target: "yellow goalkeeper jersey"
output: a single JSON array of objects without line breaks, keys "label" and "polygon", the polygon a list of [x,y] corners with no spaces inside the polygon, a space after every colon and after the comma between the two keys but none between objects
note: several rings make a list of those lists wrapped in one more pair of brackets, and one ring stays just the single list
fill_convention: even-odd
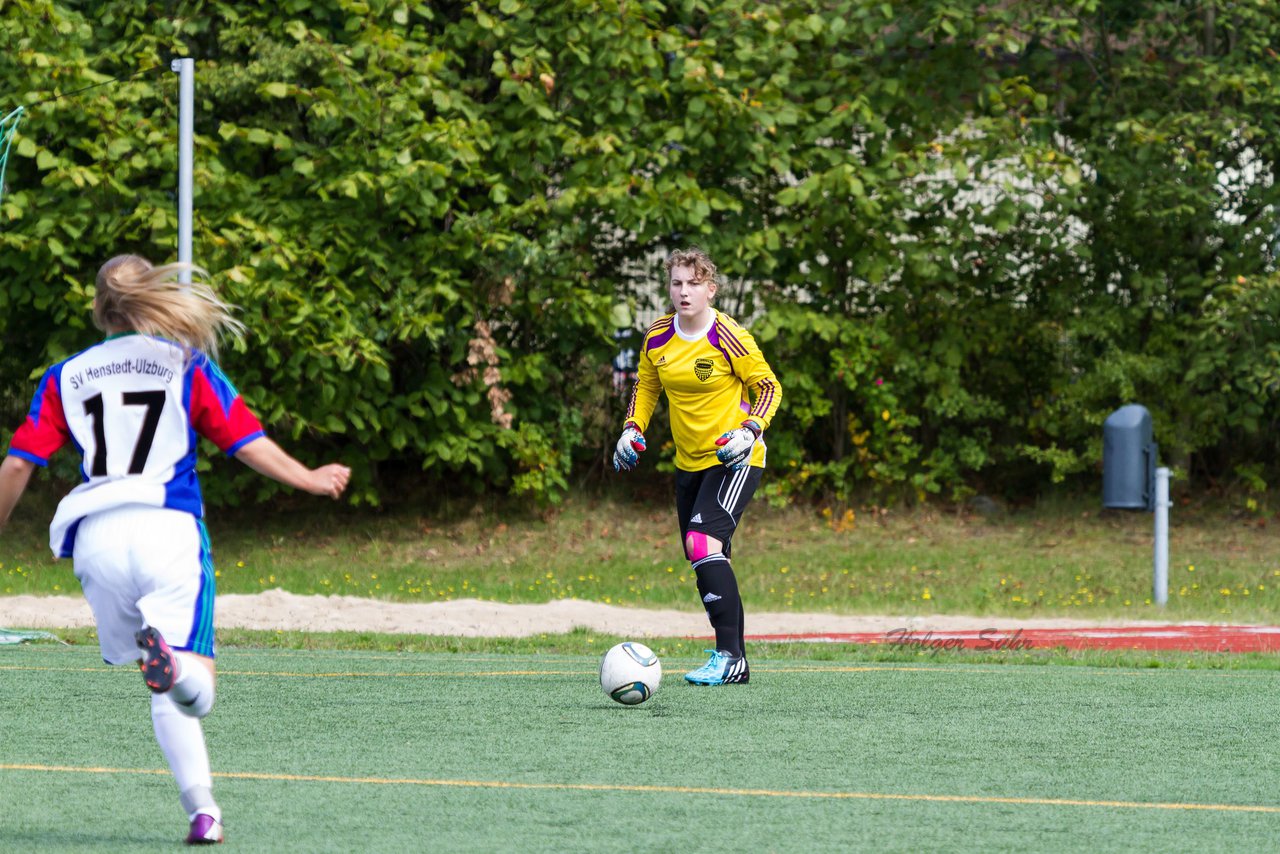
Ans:
[{"label": "yellow goalkeeper jersey", "polygon": [[[675,464],[681,470],[698,471],[718,465],[716,439],[741,425],[748,416],[767,429],[781,399],[781,386],[750,333],[729,316],[713,309],[713,318],[706,328],[693,335],[683,332],[674,313],[662,316],[646,332],[638,363],[638,375],[628,408],[626,421],[635,423],[642,433],[648,427],[661,390],[666,392],[676,453]],[[767,456],[763,436],[753,449],[750,465],[763,467]]]}]

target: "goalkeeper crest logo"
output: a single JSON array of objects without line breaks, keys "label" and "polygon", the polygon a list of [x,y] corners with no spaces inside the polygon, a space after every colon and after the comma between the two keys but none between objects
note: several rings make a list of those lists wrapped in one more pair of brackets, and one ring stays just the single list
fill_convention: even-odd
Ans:
[{"label": "goalkeeper crest logo", "polygon": [[694,372],[698,379],[704,382],[708,380],[712,373],[713,367],[713,360],[710,358],[697,358],[694,364]]}]

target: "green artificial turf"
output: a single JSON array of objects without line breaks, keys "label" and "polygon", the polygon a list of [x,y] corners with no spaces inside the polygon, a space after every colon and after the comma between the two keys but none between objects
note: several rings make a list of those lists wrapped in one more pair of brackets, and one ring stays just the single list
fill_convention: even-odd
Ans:
[{"label": "green artificial turf", "polygon": [[[1280,674],[1273,671],[1111,668],[758,658],[748,686],[700,688],[684,684],[678,674],[700,662],[693,654],[667,652],[663,685],[655,697],[637,708],[615,705],[597,687],[597,655],[290,650],[229,646],[220,654],[219,701],[205,725],[229,842],[244,851],[719,851],[1264,850],[1280,833],[1280,806],[1275,787],[1280,751],[1264,715],[1280,688]],[[172,785],[150,733],[147,696],[135,671],[104,667],[92,648],[40,645],[0,648],[5,720],[0,730],[0,850],[154,851],[176,846],[186,828]]]}]

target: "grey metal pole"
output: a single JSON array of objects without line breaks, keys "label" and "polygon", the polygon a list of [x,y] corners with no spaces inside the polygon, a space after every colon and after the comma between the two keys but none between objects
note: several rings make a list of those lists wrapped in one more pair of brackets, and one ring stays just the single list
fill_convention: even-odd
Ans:
[{"label": "grey metal pole", "polygon": [[1163,467],[1155,469],[1154,546],[1153,599],[1157,605],[1163,606],[1167,603],[1168,593],[1168,531],[1169,489],[1170,469]]},{"label": "grey metal pole", "polygon": [[[192,263],[192,223],[193,205],[192,194],[194,102],[194,61],[191,57],[171,61],[171,70],[180,74],[179,97],[179,144],[178,197],[178,260],[188,264]],[[180,282],[191,283],[190,269],[180,272]]]}]

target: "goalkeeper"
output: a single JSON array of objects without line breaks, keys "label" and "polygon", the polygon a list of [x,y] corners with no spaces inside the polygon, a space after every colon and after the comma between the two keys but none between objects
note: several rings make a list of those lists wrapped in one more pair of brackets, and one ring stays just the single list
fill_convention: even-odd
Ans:
[{"label": "goalkeeper", "polygon": [[684,676],[692,684],[715,685],[749,682],[749,668],[744,646],[744,612],[735,573],[730,563],[731,540],[745,508],[760,483],[767,455],[763,435],[781,401],[781,387],[750,333],[731,318],[711,307],[717,288],[717,267],[703,250],[693,248],[672,252],[665,264],[674,312],[663,316],[646,331],[638,361],[638,375],[629,404],[625,426],[613,456],[615,470],[632,470],[645,446],[644,434],[662,390],[666,392],[676,453],[676,506],[685,553],[696,575],[698,592],[716,635],[716,646],[706,664]]}]

